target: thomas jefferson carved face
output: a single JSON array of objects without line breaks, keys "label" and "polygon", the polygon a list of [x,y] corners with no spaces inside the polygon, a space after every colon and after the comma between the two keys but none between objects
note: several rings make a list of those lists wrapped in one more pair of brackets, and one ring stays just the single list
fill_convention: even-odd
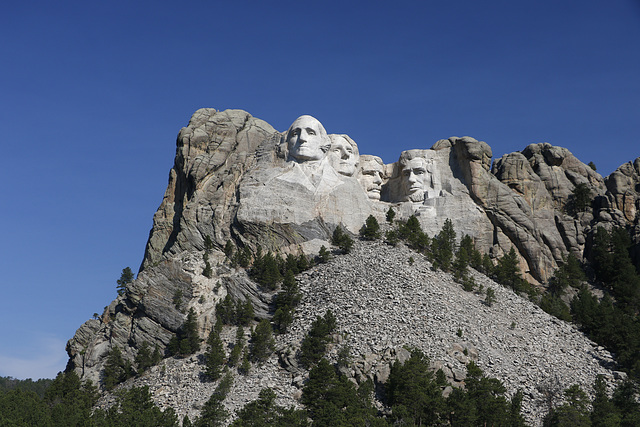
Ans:
[{"label": "thomas jefferson carved face", "polygon": [[291,126],[287,134],[287,144],[290,157],[298,162],[315,161],[323,159],[331,143],[326,131],[320,122],[311,116],[305,115],[295,120]]},{"label": "thomas jefferson carved face", "polygon": [[331,146],[328,153],[329,161],[332,166],[339,174],[347,176],[352,176],[355,174],[359,160],[359,154],[357,146],[353,140],[345,135],[331,135]]},{"label": "thomas jefferson carved face", "polygon": [[427,160],[421,157],[414,157],[412,158],[408,158],[401,161],[402,169],[402,189],[405,200],[416,202],[420,202],[424,201],[425,193],[431,182],[431,174],[429,173]]},{"label": "thomas jefferson carved face", "polygon": [[359,181],[370,199],[375,200],[379,200],[380,198],[384,174],[383,160],[376,156],[364,155],[360,157],[361,161],[360,165],[361,171]]}]

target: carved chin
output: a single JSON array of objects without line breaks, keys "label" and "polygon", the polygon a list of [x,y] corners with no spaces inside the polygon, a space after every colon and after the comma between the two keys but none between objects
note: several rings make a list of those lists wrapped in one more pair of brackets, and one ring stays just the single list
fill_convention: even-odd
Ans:
[{"label": "carved chin", "polygon": [[416,202],[423,202],[424,200],[424,191],[416,191],[416,192],[409,194],[408,199],[409,201]]},{"label": "carved chin", "polygon": [[378,189],[370,189],[367,193],[369,199],[376,200],[380,200],[380,190]]}]

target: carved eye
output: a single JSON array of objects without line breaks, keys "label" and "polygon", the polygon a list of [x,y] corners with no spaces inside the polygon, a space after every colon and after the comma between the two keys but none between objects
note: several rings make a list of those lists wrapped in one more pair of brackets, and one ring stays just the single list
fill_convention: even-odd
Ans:
[{"label": "carved eye", "polygon": [[293,131],[292,129],[291,136],[298,136],[300,133],[300,129],[294,129]]},{"label": "carved eye", "polygon": [[312,129],[307,129],[307,133],[310,135],[316,135],[316,132]]}]

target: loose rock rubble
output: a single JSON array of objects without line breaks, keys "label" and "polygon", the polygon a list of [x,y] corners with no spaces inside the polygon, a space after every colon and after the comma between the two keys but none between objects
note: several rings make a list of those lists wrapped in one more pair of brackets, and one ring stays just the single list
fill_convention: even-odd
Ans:
[{"label": "loose rock rubble", "polygon": [[[422,256],[401,245],[392,247],[380,242],[357,242],[351,254],[336,256],[327,264],[317,266],[297,276],[303,298],[289,332],[276,338],[277,350],[263,366],[254,366],[248,376],[237,375],[224,405],[232,413],[256,398],[261,388],[270,387],[277,393],[279,405],[299,407],[298,399],[308,373],[297,366],[295,355],[313,320],[330,309],[336,317],[338,326],[327,355],[334,362],[341,348],[348,345],[352,364],[342,371],[358,384],[370,377],[381,384],[388,378],[390,363],[407,360],[410,348],[419,348],[430,358],[434,369],[442,369],[453,387],[463,386],[467,363],[473,359],[488,376],[502,380],[510,395],[520,389],[524,392],[523,413],[529,423],[539,425],[546,410],[539,387],[557,381],[562,389],[576,383],[589,393],[596,375],[603,374],[611,387],[625,374],[615,371],[611,354],[589,340],[573,326],[550,316],[532,303],[475,271],[471,272],[478,287],[495,289],[496,302],[491,306],[484,304],[484,295],[479,292],[466,292],[449,274],[431,269],[431,264]],[[194,419],[217,385],[202,379],[202,352],[185,359],[167,359],[138,378],[125,383],[124,387],[148,385],[157,404],[162,408],[173,407],[181,419],[185,414]],[[235,327],[225,327],[222,335],[225,343],[231,347],[235,337]],[[111,398],[105,396],[98,405],[107,405]]]}]

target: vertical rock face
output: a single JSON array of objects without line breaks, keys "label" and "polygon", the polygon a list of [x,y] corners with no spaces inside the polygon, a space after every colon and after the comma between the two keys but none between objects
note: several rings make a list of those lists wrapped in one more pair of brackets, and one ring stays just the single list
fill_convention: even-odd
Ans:
[{"label": "vertical rock face", "polygon": [[[279,132],[265,122],[239,110],[198,109],[178,135],[175,161],[162,203],[155,214],[139,276],[129,288],[106,308],[101,317],[85,323],[67,345],[71,366],[81,375],[98,383],[107,353],[114,346],[120,347],[126,359],[132,360],[144,341],[163,349],[192,308],[197,312],[202,335],[210,329],[215,317],[215,304],[229,293],[237,298],[252,300],[258,316],[268,316],[270,296],[248,279],[245,272],[227,267],[222,249],[228,240],[237,246],[292,253],[316,254],[321,245],[329,246],[328,239],[338,224],[355,235],[370,214],[382,221],[388,208],[393,206],[401,220],[415,214],[429,235],[437,234],[447,218],[451,220],[459,238],[465,233],[473,237],[478,248],[496,258],[516,247],[524,274],[531,282],[545,283],[569,251],[581,257],[588,252],[588,236],[598,225],[634,227],[636,243],[640,243],[640,158],[624,165],[605,179],[573,156],[568,150],[546,144],[531,144],[521,152],[504,155],[492,164],[492,151],[488,144],[470,137],[442,139],[430,148],[402,151],[397,162],[385,165],[379,157],[359,154],[358,145],[347,135],[329,135],[319,121],[309,116],[299,117],[286,132]],[[565,212],[577,185],[586,185],[595,201],[592,209],[571,216]],[[213,269],[211,277],[204,276],[205,255]]]}]

